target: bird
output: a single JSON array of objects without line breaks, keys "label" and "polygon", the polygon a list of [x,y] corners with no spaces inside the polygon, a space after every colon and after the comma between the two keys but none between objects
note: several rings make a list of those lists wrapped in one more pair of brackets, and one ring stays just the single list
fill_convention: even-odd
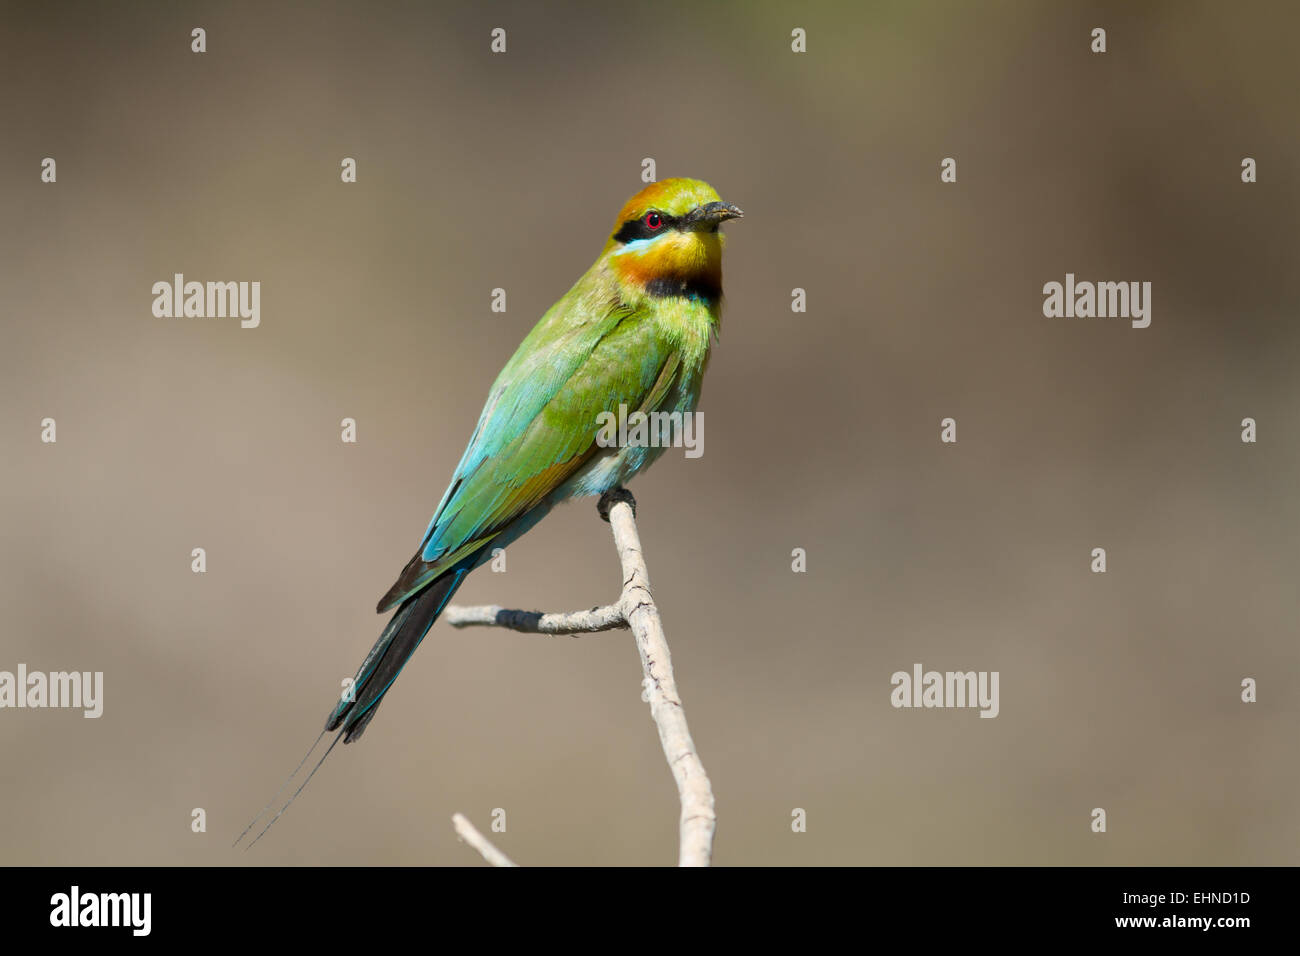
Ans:
[{"label": "bird", "polygon": [[393,612],[350,684],[330,710],[323,731],[281,790],[236,840],[236,845],[271,807],[328,733],[336,737],[302,784],[250,844],[257,842],[295,799],[341,739],[345,744],[360,740],[405,665],[468,575],[533,527],[560,501],[615,492],[657,459],[664,445],[619,445],[599,440],[600,422],[622,410],[691,415],[699,402],[702,382],[721,324],[723,223],[745,215],[701,179],[669,178],[646,185],[625,203],[599,256],[575,284],[542,316],[495,379],[468,445],[413,555],[377,605],[377,613]]}]

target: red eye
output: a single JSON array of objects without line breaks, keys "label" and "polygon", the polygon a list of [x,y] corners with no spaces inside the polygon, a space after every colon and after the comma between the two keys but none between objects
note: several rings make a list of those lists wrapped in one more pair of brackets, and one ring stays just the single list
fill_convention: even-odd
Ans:
[{"label": "red eye", "polygon": [[647,227],[652,230],[659,229],[662,225],[662,220],[661,215],[657,212],[650,212],[645,216],[644,220]]}]

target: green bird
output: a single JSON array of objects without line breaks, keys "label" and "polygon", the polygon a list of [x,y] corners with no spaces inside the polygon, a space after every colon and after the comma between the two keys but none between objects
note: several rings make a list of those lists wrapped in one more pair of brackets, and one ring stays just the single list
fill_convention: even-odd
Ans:
[{"label": "green bird", "polygon": [[328,732],[337,735],[312,772],[257,838],[286,810],[341,738],[347,744],[361,737],[400,672],[467,575],[534,526],[561,500],[606,493],[622,486],[661,455],[664,447],[618,446],[599,440],[603,423],[621,412],[693,414],[721,319],[721,223],[744,215],[703,181],[676,177],[646,186],[625,204],[599,257],[571,289],[544,314],[497,377],[465,451],[415,553],[377,606],[378,613],[395,612],[357,671],[349,692],[330,710],[323,732],[290,781]]}]

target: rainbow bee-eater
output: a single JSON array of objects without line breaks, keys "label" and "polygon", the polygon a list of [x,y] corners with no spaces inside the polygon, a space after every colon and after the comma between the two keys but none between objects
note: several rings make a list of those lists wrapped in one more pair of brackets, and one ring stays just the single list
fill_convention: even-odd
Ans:
[{"label": "rainbow bee-eater", "polygon": [[539,522],[556,503],[573,497],[599,495],[621,487],[663,453],[663,444],[618,447],[598,440],[604,419],[628,411],[693,414],[699,399],[702,381],[719,327],[722,301],[720,224],[744,214],[703,181],[675,177],[648,186],[626,202],[598,259],[540,319],[495,380],[467,448],[412,557],[376,609],[394,613],[358,669],[350,687],[330,711],[322,735],[337,732],[321,763],[341,738],[346,744],[359,739],[402,669],[467,575]]}]

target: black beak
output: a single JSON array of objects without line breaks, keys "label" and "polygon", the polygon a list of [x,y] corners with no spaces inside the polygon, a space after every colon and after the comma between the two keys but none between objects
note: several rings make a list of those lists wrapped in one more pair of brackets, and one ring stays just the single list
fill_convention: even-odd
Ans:
[{"label": "black beak", "polygon": [[743,218],[743,211],[733,204],[719,201],[705,204],[694,209],[687,214],[684,221],[688,224],[705,223],[715,227],[726,220]]}]

